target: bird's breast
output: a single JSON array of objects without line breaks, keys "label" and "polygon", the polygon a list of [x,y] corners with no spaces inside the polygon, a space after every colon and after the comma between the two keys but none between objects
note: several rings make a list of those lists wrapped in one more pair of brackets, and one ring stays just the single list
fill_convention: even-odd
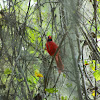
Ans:
[{"label": "bird's breast", "polygon": [[46,43],[46,47],[49,54],[52,56],[54,55],[58,47],[59,46],[55,45],[57,44],[52,41],[50,41]]}]

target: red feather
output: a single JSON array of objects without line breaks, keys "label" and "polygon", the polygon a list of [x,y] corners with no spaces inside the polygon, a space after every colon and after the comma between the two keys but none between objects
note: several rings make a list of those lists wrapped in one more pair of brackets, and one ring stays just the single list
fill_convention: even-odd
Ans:
[{"label": "red feather", "polygon": [[[56,43],[52,41],[52,37],[50,36],[48,36],[48,39],[46,43],[46,48],[49,54],[52,56],[54,55],[58,47]],[[61,58],[59,54],[59,51],[58,51],[55,57],[55,59],[58,69],[59,74],[60,73],[64,70],[64,66],[62,62]]]}]

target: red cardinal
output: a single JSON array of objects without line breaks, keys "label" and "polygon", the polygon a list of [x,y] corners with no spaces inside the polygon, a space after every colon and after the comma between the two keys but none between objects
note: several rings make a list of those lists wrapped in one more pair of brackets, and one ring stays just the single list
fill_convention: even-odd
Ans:
[{"label": "red cardinal", "polygon": [[[52,41],[52,37],[50,36],[49,35],[47,41],[46,45],[46,49],[51,56],[53,56],[55,53],[58,47],[56,43]],[[64,70],[64,66],[61,60],[61,58],[59,54],[59,51],[58,51],[55,57],[55,59],[58,69],[59,74],[60,73]]]}]

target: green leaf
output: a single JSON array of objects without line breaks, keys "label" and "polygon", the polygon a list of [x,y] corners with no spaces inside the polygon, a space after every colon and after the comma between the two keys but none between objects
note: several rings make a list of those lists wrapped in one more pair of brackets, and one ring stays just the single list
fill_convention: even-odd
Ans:
[{"label": "green leaf", "polygon": [[33,77],[32,75],[28,77],[27,80],[30,84],[37,84],[37,83],[39,79],[38,77]]},{"label": "green leaf", "polygon": [[27,80],[28,82],[32,84],[32,81],[28,79]]},{"label": "green leaf", "polygon": [[36,85],[37,83],[37,82],[36,78],[33,77],[33,81]]},{"label": "green leaf", "polygon": [[90,64],[89,64],[92,70],[95,71],[95,60],[90,61]]},{"label": "green leaf", "polygon": [[11,72],[13,71],[8,68],[7,67],[4,71],[4,74],[8,74],[13,73]]},{"label": "green leaf", "polygon": [[55,93],[59,91],[55,88],[48,88],[44,90],[47,91],[49,93]]},{"label": "green leaf", "polygon": [[93,74],[97,82],[98,81],[100,80],[100,70],[96,70]]},{"label": "green leaf", "polygon": [[65,100],[67,100],[67,96],[65,96]]},{"label": "green leaf", "polygon": [[63,77],[66,78],[66,74],[63,74]]},{"label": "green leaf", "polygon": [[63,97],[65,96],[61,96],[61,100],[67,100],[67,96]]},{"label": "green leaf", "polygon": [[4,75],[4,73],[1,77],[1,82],[2,80],[3,84],[5,84],[7,79],[7,75]]},{"label": "green leaf", "polygon": [[64,100],[64,98],[65,97],[61,96],[61,100]]},{"label": "green leaf", "polygon": [[30,51],[30,54],[33,54],[34,52],[35,51]]},{"label": "green leaf", "polygon": [[97,64],[97,67],[100,68],[100,64]]},{"label": "green leaf", "polygon": [[18,82],[22,82],[24,80],[22,79],[18,79],[17,78]]},{"label": "green leaf", "polygon": [[87,63],[89,62],[85,60],[84,63],[86,65],[90,65]]},{"label": "green leaf", "polygon": [[51,33],[49,32],[47,32],[47,36],[51,35]]},{"label": "green leaf", "polygon": [[72,84],[68,83],[65,85],[68,87],[72,87]]}]

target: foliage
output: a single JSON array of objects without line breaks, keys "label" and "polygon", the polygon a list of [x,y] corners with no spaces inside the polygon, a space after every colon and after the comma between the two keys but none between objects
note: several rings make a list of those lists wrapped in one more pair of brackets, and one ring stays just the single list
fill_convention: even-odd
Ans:
[{"label": "foliage", "polygon": [[59,91],[55,88],[48,88],[44,90],[47,91],[49,93],[55,93]]},{"label": "foliage", "polygon": [[62,95],[61,100],[68,100],[66,95],[64,98]]},{"label": "foliage", "polygon": [[100,81],[100,70],[96,70],[93,75],[94,75],[94,76],[96,80],[96,81]]},{"label": "foliage", "polygon": [[8,68],[7,67],[4,71],[4,74],[11,74],[12,71]]}]

